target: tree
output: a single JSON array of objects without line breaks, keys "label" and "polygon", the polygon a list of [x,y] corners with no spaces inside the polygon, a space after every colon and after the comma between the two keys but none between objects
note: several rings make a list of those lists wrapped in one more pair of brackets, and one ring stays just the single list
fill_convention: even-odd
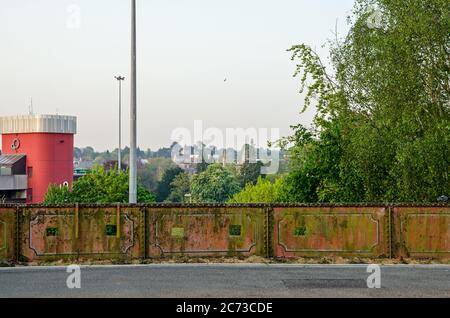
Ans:
[{"label": "tree", "polygon": [[231,172],[219,164],[212,164],[203,172],[194,176],[191,185],[192,202],[203,203],[220,203],[225,202],[240,190],[239,183]]},{"label": "tree", "polygon": [[[86,175],[74,182],[71,191],[66,187],[50,186],[43,202],[49,204],[74,203],[128,203],[129,197],[128,171],[123,171],[119,173],[115,170],[105,171],[102,166],[91,171]],[[155,201],[154,195],[144,188],[140,181],[138,184],[138,203],[150,203]]]},{"label": "tree", "polygon": [[256,184],[256,183],[261,176],[265,177],[261,175],[261,170],[263,166],[262,162],[259,161],[254,163],[253,162],[245,161],[239,173],[239,180],[241,187],[245,187],[248,184]]},{"label": "tree", "polygon": [[190,194],[190,181],[189,176],[188,174],[183,172],[183,173],[178,174],[174,179],[171,184],[171,192],[168,197],[167,196],[166,202],[178,203],[182,203],[186,202],[186,194]]},{"label": "tree", "polygon": [[295,135],[291,138],[295,145],[290,150],[289,156],[291,159],[289,174],[284,178],[284,191],[286,194],[285,200],[288,202],[302,202],[306,203],[323,202],[331,202],[340,201],[341,197],[340,188],[336,189],[335,186],[339,181],[340,166],[341,158],[341,140],[339,127],[336,120],[331,121],[326,121],[322,123],[322,133],[318,133],[307,129],[301,126],[294,127],[295,131]]},{"label": "tree", "polygon": [[167,158],[151,158],[148,163],[138,166],[138,176],[141,180],[143,185],[152,192],[156,193],[158,184],[162,179],[163,175],[165,171],[171,168],[177,167],[173,162],[173,161]]},{"label": "tree", "polygon": [[234,195],[232,199],[229,200],[229,203],[268,203],[283,202],[285,195],[283,192],[285,191],[284,179],[280,178],[276,179],[274,183],[269,180],[261,177],[257,180],[256,184],[248,183],[244,189],[240,192]]},{"label": "tree", "polygon": [[73,201],[70,190],[69,188],[64,186],[63,188],[62,186],[50,185],[44,199],[44,203],[51,204],[56,204],[73,203]]},{"label": "tree", "polygon": [[353,131],[345,135],[349,146],[342,161],[352,163],[357,173],[362,173],[360,183],[365,190],[365,200],[424,201],[434,201],[440,194],[448,192],[450,188],[450,136],[448,132],[450,125],[450,84],[448,75],[450,71],[450,42],[448,32],[450,25],[448,2],[439,0],[401,1],[376,0],[376,7],[383,17],[380,28],[368,28],[368,20],[371,14],[369,1],[358,1],[355,11],[355,23],[348,37],[335,51],[335,60],[338,66],[338,79],[342,90],[348,101],[347,110],[354,112],[358,125],[342,120],[344,129]]},{"label": "tree", "polygon": [[158,182],[156,193],[157,201],[160,202],[164,202],[168,197],[172,191],[172,183],[176,177],[184,172],[180,167],[176,166],[177,167],[172,167],[166,170],[163,175],[161,181]]},{"label": "tree", "polygon": [[96,154],[95,150],[92,147],[88,146],[90,147],[83,148],[82,151],[82,159],[87,160],[92,160],[92,161],[96,158]]},{"label": "tree", "polygon": [[[328,73],[320,59],[312,49],[303,44],[292,47],[293,59],[298,61],[296,76],[300,77],[302,90],[305,94],[305,108],[314,105],[318,109],[313,128],[309,130],[300,125],[294,127],[294,135],[282,140],[282,145],[289,150],[291,172],[286,179],[287,190],[292,193],[292,198],[306,202],[404,201],[411,202],[435,201],[438,196],[450,192],[450,83],[448,75],[450,71],[450,42],[448,32],[450,25],[448,1],[440,0],[357,0],[351,19],[352,27],[343,41],[336,40],[331,46],[332,75]],[[379,17],[374,25],[372,19],[375,14]]]},{"label": "tree", "polygon": [[202,158],[202,161],[198,163],[197,163],[196,167],[197,173],[201,173],[207,170],[207,169],[210,165],[207,161]]},{"label": "tree", "polygon": [[82,155],[82,149],[75,147],[74,148],[74,158],[77,159],[81,159]]}]

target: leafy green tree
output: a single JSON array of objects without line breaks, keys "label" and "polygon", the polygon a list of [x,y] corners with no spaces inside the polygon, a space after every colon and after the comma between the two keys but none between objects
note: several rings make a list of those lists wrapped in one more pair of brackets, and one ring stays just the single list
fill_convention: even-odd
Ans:
[{"label": "leafy green tree", "polygon": [[234,175],[220,164],[212,164],[203,172],[194,176],[191,183],[191,193],[193,202],[204,203],[220,203],[225,202],[235,194],[240,191],[240,186]]},{"label": "leafy green tree", "polygon": [[177,167],[172,167],[166,170],[163,175],[161,180],[158,184],[156,193],[157,201],[160,202],[164,202],[168,197],[172,191],[173,190],[172,186],[172,182],[174,181],[176,177],[184,172],[180,167],[176,166]]},{"label": "leafy green tree", "polygon": [[163,175],[166,170],[177,167],[171,159],[159,157],[157,158],[150,158],[148,164],[145,164],[138,166],[138,177],[141,179],[142,183],[146,188],[155,193],[157,192],[158,183],[162,180]]},{"label": "leafy green tree", "polygon": [[341,188],[336,188],[336,184],[339,184],[339,177],[341,157],[341,144],[340,131],[336,121],[328,121],[322,123],[322,133],[318,133],[307,129],[301,126],[294,127],[295,135],[290,139],[295,145],[290,150],[289,155],[291,159],[290,168],[290,172],[284,179],[284,184],[287,202],[303,202],[307,203],[322,202],[330,202],[341,201],[335,198],[340,195]]},{"label": "leafy green tree", "polygon": [[351,29],[345,39],[331,44],[331,59],[333,70],[330,75],[315,52],[304,44],[294,46],[291,50],[293,57],[298,63],[296,75],[300,78],[302,90],[305,94],[305,108],[313,105],[318,109],[313,128],[308,130],[301,126],[294,126],[294,135],[283,140],[282,145],[287,149],[291,165],[291,172],[286,179],[287,191],[292,194],[290,199],[305,202],[323,201],[327,202],[386,201],[422,202],[435,201],[438,196],[450,192],[450,83],[448,75],[450,71],[450,39],[449,35],[450,19],[448,2],[443,0],[357,0],[351,19]]},{"label": "leafy green tree", "polygon": [[54,185],[50,185],[44,199],[44,203],[51,204],[56,204],[73,203],[73,199],[70,191],[68,187],[63,187]]},{"label": "leafy green tree", "polygon": [[352,110],[359,125],[343,120],[344,128],[354,130],[347,138],[349,150],[345,154],[344,161],[353,163],[358,172],[362,172],[361,184],[365,190],[365,200],[426,201],[435,201],[436,197],[450,190],[450,136],[448,132],[450,125],[450,85],[449,80],[450,66],[449,39],[450,19],[450,7],[446,1],[436,0],[394,1],[381,0],[375,2],[377,10],[383,15],[379,28],[369,27],[368,21],[372,14],[369,1],[358,1],[355,10],[354,25],[346,40],[335,51],[335,59],[339,66],[339,81],[341,89],[348,100],[348,110]]},{"label": "leafy green tree", "polygon": [[207,161],[202,159],[202,161],[197,164],[196,167],[197,173],[201,173],[207,170],[207,169],[210,165]]},{"label": "leafy green tree", "polygon": [[261,175],[261,170],[263,166],[262,162],[259,161],[254,163],[252,162],[245,161],[240,170],[239,175],[239,180],[241,187],[245,187],[248,184],[256,184],[256,183],[261,176],[265,177]]},{"label": "leafy green tree", "polygon": [[[129,199],[129,193],[128,172],[123,172],[118,173],[116,169],[105,171],[102,166],[91,171],[86,175],[74,182],[71,191],[66,187],[50,186],[43,203],[49,204],[72,203],[127,203]],[[138,186],[138,203],[150,203],[155,201],[155,198],[139,181]]]},{"label": "leafy green tree", "polygon": [[171,184],[171,192],[168,197],[167,196],[166,202],[178,203],[182,203],[186,202],[186,195],[190,193],[190,179],[188,174],[183,172],[183,173],[178,174],[174,179]]},{"label": "leafy green tree", "polygon": [[229,201],[231,203],[271,203],[282,202],[285,198],[286,194],[284,192],[286,188],[284,182],[284,178],[279,178],[272,182],[269,180],[261,177],[257,180],[256,184],[248,183],[244,189],[240,192],[234,195]]}]

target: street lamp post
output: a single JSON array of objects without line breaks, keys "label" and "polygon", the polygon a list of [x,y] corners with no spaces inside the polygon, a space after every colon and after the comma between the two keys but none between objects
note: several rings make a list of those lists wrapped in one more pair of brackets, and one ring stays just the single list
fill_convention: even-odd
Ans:
[{"label": "street lamp post", "polygon": [[130,140],[129,185],[129,204],[137,204],[137,158],[136,154],[137,140],[137,122],[136,124],[137,116],[136,112],[137,108],[137,93],[136,84],[137,80],[136,71],[136,57],[137,59],[136,50],[136,0],[131,0],[131,83],[130,106]]},{"label": "street lamp post", "polygon": [[125,77],[120,76],[116,76],[115,79],[119,81],[119,138],[118,157],[118,172],[120,173],[122,169],[121,148],[122,147],[121,142],[121,132],[122,128],[121,119],[121,113],[122,93],[122,81],[126,80],[125,79]]}]

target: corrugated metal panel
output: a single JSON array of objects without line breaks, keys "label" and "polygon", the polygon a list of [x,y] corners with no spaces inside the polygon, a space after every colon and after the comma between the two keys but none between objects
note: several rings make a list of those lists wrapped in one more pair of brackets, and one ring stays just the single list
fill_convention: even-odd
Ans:
[{"label": "corrugated metal panel", "polygon": [[0,117],[0,134],[25,133],[59,133],[76,134],[77,130],[77,126],[76,117],[72,116],[50,115],[29,115],[26,116]]},{"label": "corrugated metal panel", "polygon": [[3,167],[11,167],[17,162],[26,156],[24,155],[0,155],[0,166]]},{"label": "corrugated metal panel", "polygon": [[28,185],[28,180],[26,175],[16,175],[14,176],[0,176],[0,189],[1,191],[10,190],[25,190],[28,188],[27,183]]}]

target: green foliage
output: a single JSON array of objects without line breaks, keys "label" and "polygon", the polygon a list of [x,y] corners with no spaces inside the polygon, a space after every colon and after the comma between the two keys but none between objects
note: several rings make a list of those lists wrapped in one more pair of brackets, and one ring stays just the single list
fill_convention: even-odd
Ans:
[{"label": "green foliage", "polygon": [[[127,203],[129,198],[129,184],[128,173],[123,171],[119,173],[114,169],[106,171],[101,167],[91,171],[85,176],[74,182],[71,191],[66,187],[50,186],[43,202],[49,204],[74,203]],[[138,186],[138,203],[150,203],[155,201],[155,198],[139,181]]]},{"label": "green foliage", "polygon": [[301,126],[295,127],[296,131],[295,135],[290,139],[294,144],[289,153],[289,157],[291,161],[291,167],[290,172],[284,179],[284,186],[285,200],[289,202],[302,202],[309,203],[329,201],[333,201],[332,194],[336,193],[335,185],[339,179],[339,167],[341,154],[340,135],[340,131],[335,121],[322,121],[322,132],[319,137]]},{"label": "green foliage", "polygon": [[177,167],[171,159],[159,157],[160,158],[153,158],[149,159],[147,164],[140,165],[138,168],[138,176],[141,180],[142,183],[146,188],[155,193],[157,192],[158,184],[161,181],[165,171],[169,169]]},{"label": "green foliage", "polygon": [[248,184],[256,184],[256,183],[261,176],[261,170],[263,166],[264,165],[260,162],[253,163],[251,162],[245,161],[239,173],[239,180],[241,187],[245,187]]},{"label": "green foliage", "polygon": [[[351,21],[352,27],[346,38],[331,45],[331,58],[334,76],[328,75],[321,61],[312,49],[304,44],[292,47],[293,60],[299,61],[295,75],[299,76],[302,90],[305,94],[305,108],[313,105],[318,107],[313,129],[308,130],[300,125],[293,127],[294,135],[281,140],[281,144],[288,152],[292,170],[285,180],[285,190],[288,201],[313,202],[401,201],[406,202],[435,201],[438,196],[450,193],[450,84],[449,80],[450,68],[450,20],[448,0],[357,0]],[[369,23],[375,9],[381,12],[381,19],[375,27]]]},{"label": "green foliage", "polygon": [[203,160],[199,163],[198,163],[196,167],[197,173],[201,173],[205,171],[206,171],[210,164],[207,161],[202,159]]},{"label": "green foliage", "polygon": [[[140,181],[138,181],[137,190],[137,202],[140,203],[151,203],[156,202],[156,198],[154,194],[151,192],[145,187],[144,187]],[[126,198],[124,201],[127,203],[129,202],[129,196],[128,192]]]},{"label": "green foliage", "polygon": [[288,194],[285,193],[286,189],[283,178],[280,178],[272,182],[267,179],[261,177],[257,180],[256,184],[248,183],[246,187],[240,192],[234,195],[229,201],[229,203],[270,203],[283,202]]},{"label": "green foliage", "polygon": [[87,147],[83,149],[81,153],[82,158],[86,160],[94,160],[96,158],[96,154],[95,150],[91,147]]},{"label": "green foliage", "polygon": [[192,201],[198,203],[218,203],[225,202],[240,190],[239,184],[234,175],[230,171],[219,164],[211,164],[205,171],[194,176],[191,183],[191,189]]},{"label": "green foliage", "polygon": [[186,194],[190,194],[190,181],[189,176],[188,174],[183,172],[184,173],[179,174],[176,176],[171,184],[171,192],[169,196],[167,197],[166,202],[178,203],[182,203],[186,202]]},{"label": "green foliage", "polygon": [[46,194],[44,201],[44,203],[51,204],[55,204],[72,203],[72,200],[71,193],[68,187],[63,187],[54,185],[50,185]]},{"label": "green foliage", "polygon": [[176,167],[172,167],[168,169],[165,171],[161,180],[158,184],[156,193],[156,197],[158,202],[164,202],[168,197],[172,191],[173,190],[172,186],[172,182],[174,181],[177,176],[183,173],[183,170],[177,166]]}]

